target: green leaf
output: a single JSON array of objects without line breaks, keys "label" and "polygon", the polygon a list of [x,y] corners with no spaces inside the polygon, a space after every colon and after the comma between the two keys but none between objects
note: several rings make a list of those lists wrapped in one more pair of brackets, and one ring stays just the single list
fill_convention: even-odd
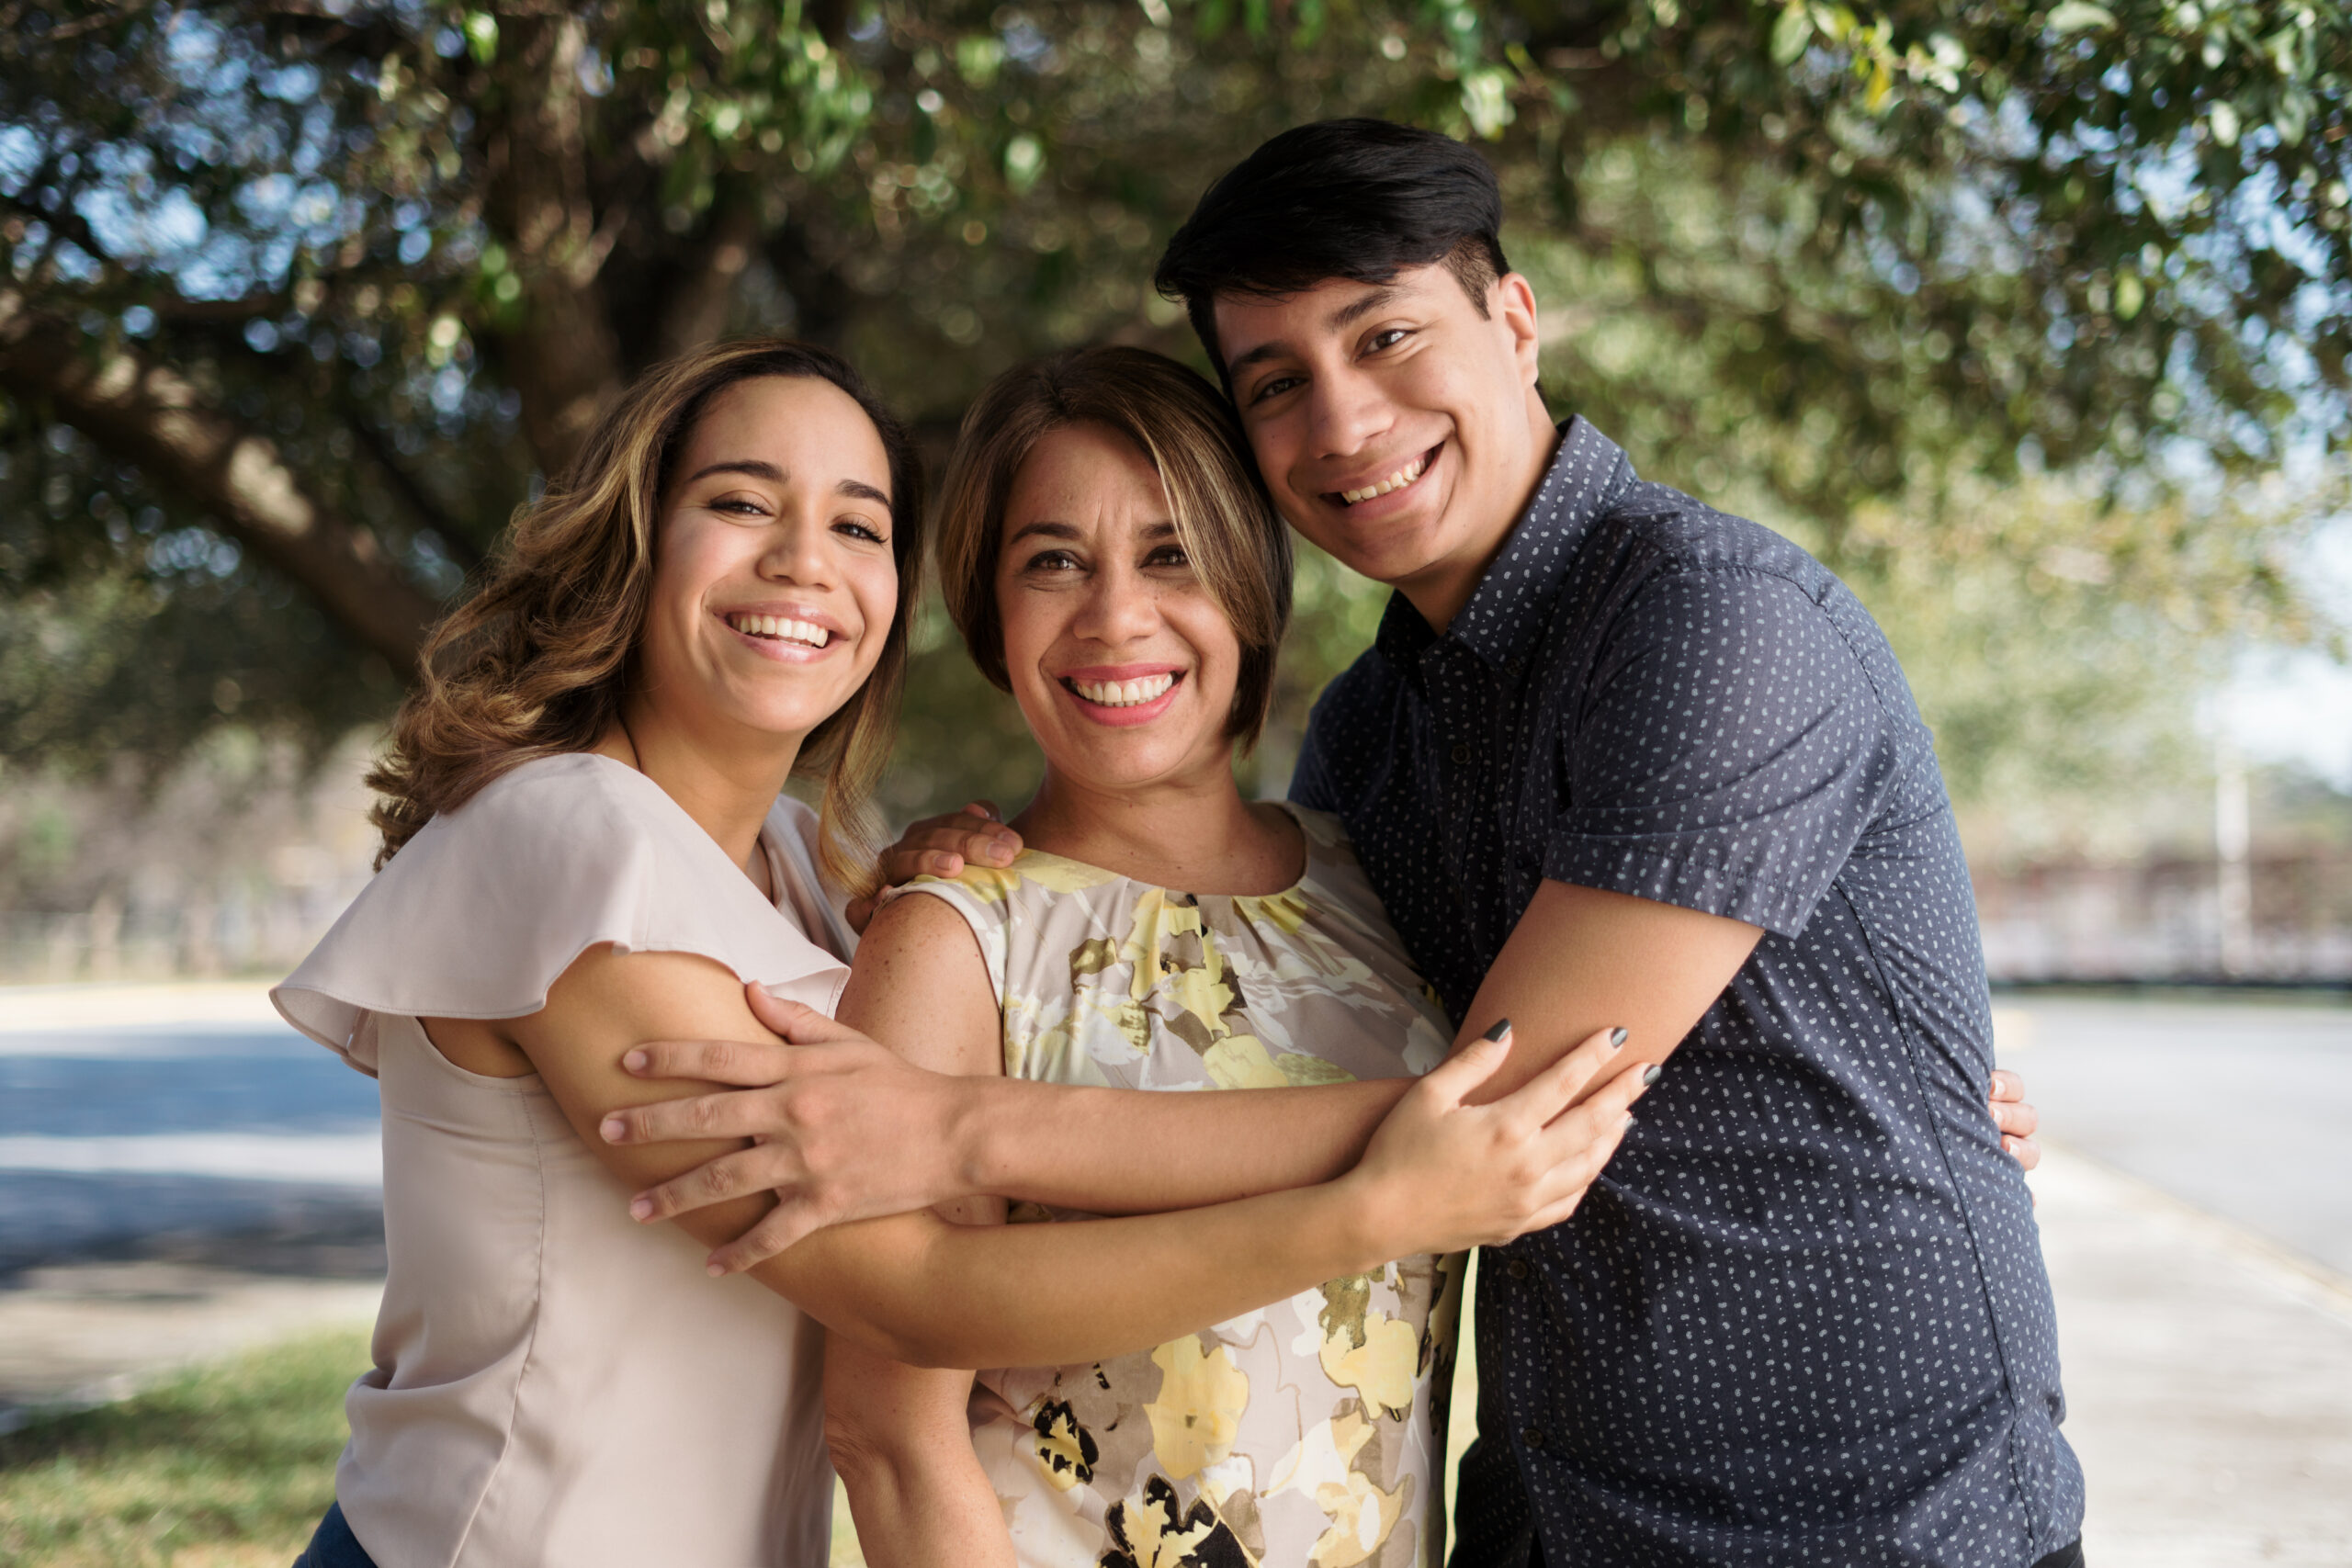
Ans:
[{"label": "green leaf", "polygon": [[485,12],[472,12],[466,16],[463,29],[470,51],[478,65],[488,66],[495,60],[499,39],[499,28],[494,17]]},{"label": "green leaf", "polygon": [[1814,26],[1809,8],[1805,4],[1791,4],[1783,10],[1772,28],[1770,45],[1771,57],[1775,63],[1783,66],[1790,65],[1802,56],[1813,38]]},{"label": "green leaf", "polygon": [[2064,0],[2050,12],[2047,22],[2052,30],[2062,35],[2095,29],[2111,29],[2115,25],[2115,17],[2109,10],[2088,0]]},{"label": "green leaf", "polygon": [[2144,302],[2144,285],[2136,274],[2126,272],[2117,277],[2114,289],[2114,307],[2117,319],[2128,321],[2137,316]]},{"label": "green leaf", "polygon": [[1023,194],[1033,187],[1043,172],[1046,161],[1043,147],[1036,137],[1024,132],[1012,136],[1007,144],[1003,157],[1003,166],[1008,183],[1016,194]]}]

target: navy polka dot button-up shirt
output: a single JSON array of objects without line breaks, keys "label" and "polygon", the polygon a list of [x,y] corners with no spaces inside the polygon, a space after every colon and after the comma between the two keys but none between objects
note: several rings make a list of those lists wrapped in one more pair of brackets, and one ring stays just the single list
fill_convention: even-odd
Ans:
[{"label": "navy polka dot button-up shirt", "polygon": [[1970,886],[1930,739],[1878,626],[1833,574],[1781,536],[1636,477],[1621,449],[1576,419],[1531,505],[1454,625],[1439,636],[1397,595],[1371,649],[1317,704],[1292,793],[1342,818],[1395,924],[1457,1021],[1543,878],[1627,894],[1754,923],[1766,932],[1748,962],[1670,1059],[1622,1149],[1570,1223],[1486,1254],[1479,1276],[1480,1442],[1462,1470],[1456,1564],[1525,1563],[1536,1540],[1548,1568],[1680,1564],[2027,1565],[2076,1539],[2083,1505],[2081,1472],[2064,1439],[2052,1305],[2026,1185],[1989,1117],[1990,1010]]}]

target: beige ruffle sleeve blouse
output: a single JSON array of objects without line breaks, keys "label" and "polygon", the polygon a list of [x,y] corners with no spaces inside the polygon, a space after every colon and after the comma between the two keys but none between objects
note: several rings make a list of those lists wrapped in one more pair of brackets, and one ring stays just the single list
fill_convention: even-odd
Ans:
[{"label": "beige ruffle sleeve blouse", "polygon": [[779,899],[772,906],[678,805],[642,773],[601,755],[568,755],[526,763],[421,830],[383,870],[273,998],[288,1021],[380,1082],[389,1280],[373,1342],[373,1365],[348,1392],[351,1438],[337,1468],[336,1493],[355,1533],[380,1568],[822,1568],[827,1557],[832,1480],[821,1433],[821,1328],[750,1279],[708,1280],[701,1246],[673,1225],[639,1226],[625,1212],[629,1192],[577,1138],[539,1077],[485,1077],[455,1066],[428,1042],[419,1017],[514,1018],[539,1010],[554,980],[589,946],[701,953],[779,994],[831,1013],[846,978],[852,937],[821,890],[813,857],[814,815],[781,799],[761,835]]}]

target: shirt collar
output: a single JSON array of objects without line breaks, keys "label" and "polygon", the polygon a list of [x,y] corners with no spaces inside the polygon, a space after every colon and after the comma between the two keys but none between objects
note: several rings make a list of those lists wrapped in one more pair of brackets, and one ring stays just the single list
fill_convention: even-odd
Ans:
[{"label": "shirt collar", "polygon": [[[1573,416],[1560,426],[1561,442],[1550,467],[1486,573],[1446,634],[1497,669],[1510,665],[1545,618],[1533,613],[1549,601],[1587,529],[1635,479],[1625,453],[1581,416]],[[1401,670],[1417,670],[1421,656],[1441,640],[1402,592],[1392,592],[1374,641],[1381,653]]]}]

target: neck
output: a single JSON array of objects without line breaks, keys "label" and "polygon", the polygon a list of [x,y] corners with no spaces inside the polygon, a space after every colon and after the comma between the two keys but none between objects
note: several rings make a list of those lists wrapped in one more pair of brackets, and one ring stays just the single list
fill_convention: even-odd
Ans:
[{"label": "neck", "polygon": [[1295,868],[1288,841],[1244,800],[1233,777],[1231,750],[1227,746],[1183,775],[1138,786],[1102,787],[1048,766],[1035,796],[1012,824],[1030,846],[1153,885],[1195,892],[1272,892],[1289,885]]},{"label": "neck", "polygon": [[760,830],[792,770],[802,739],[711,724],[700,724],[651,705],[641,693],[633,692],[624,700],[622,719],[609,730],[595,750],[639,770],[671,796],[756,884],[765,886],[767,874],[758,848]]},{"label": "neck", "polygon": [[1527,430],[1513,484],[1504,490],[1509,502],[1483,520],[1461,547],[1411,576],[1392,582],[1436,633],[1442,635],[1470,600],[1531,502],[1557,452],[1560,435],[1540,397],[1530,388],[1527,397]]}]

